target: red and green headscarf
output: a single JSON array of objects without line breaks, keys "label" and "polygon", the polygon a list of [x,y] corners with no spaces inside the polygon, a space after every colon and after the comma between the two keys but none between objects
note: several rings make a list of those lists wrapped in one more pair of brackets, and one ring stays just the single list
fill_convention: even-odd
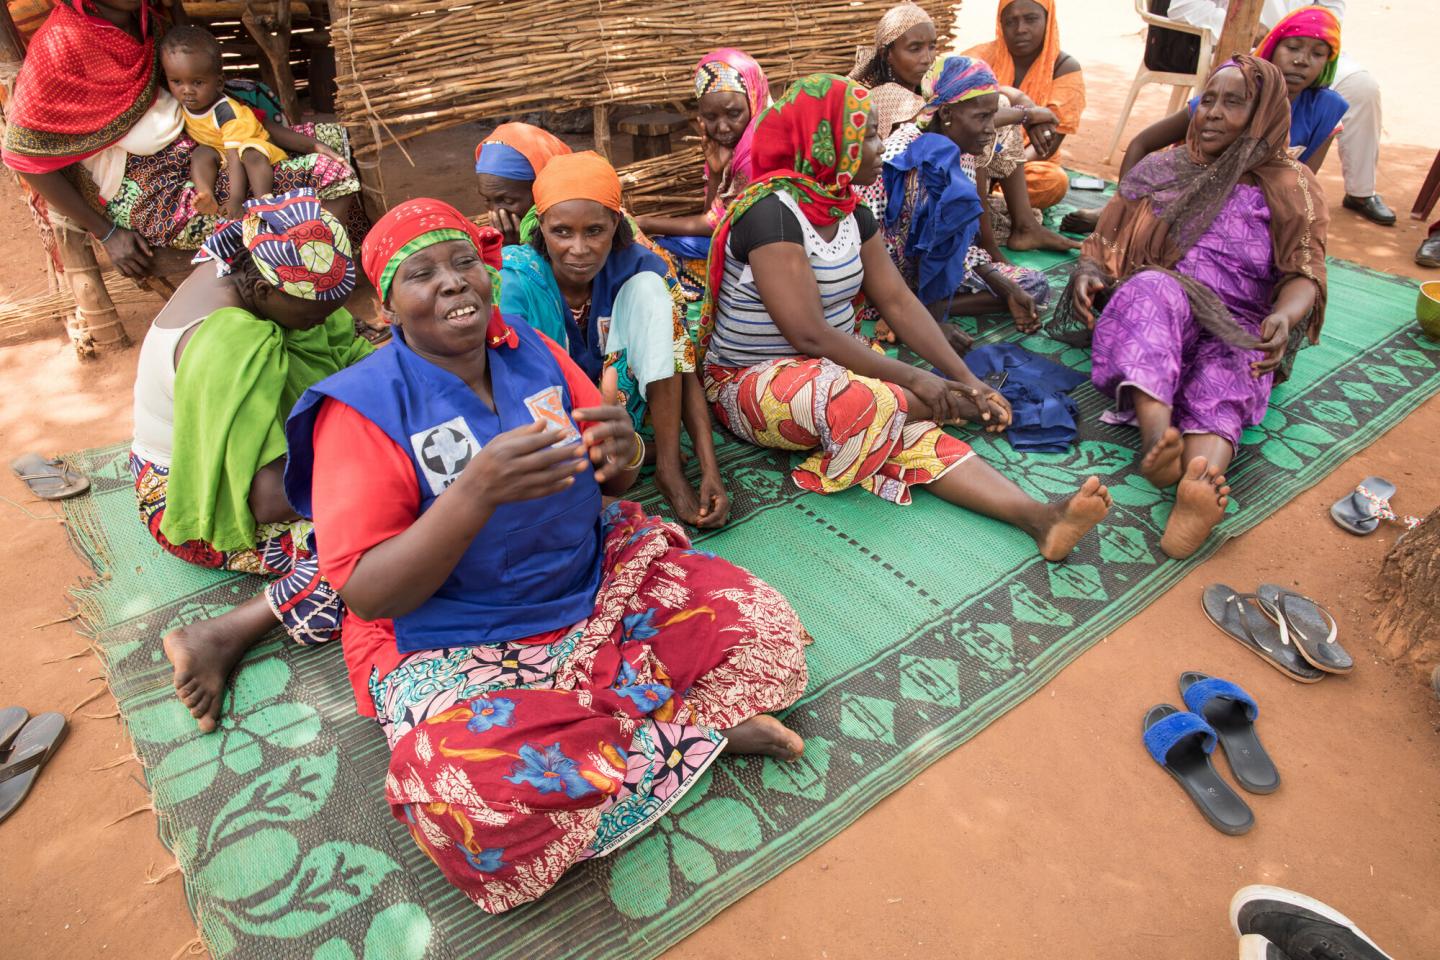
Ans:
[{"label": "red and green headscarf", "polygon": [[733,202],[715,229],[707,266],[707,283],[700,324],[700,349],[705,350],[713,330],[715,306],[724,273],[727,241],[733,223],[759,201],[773,193],[786,192],[795,199],[804,217],[816,226],[829,226],[852,214],[859,200],[850,183],[858,169],[870,111],[870,93],[864,86],[836,75],[815,74],[797,81],[756,120],[751,183]]}]

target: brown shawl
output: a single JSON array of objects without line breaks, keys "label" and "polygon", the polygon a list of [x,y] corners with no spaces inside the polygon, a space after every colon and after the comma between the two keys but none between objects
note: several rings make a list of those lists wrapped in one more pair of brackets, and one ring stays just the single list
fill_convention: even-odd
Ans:
[{"label": "brown shawl", "polygon": [[[1077,272],[1099,276],[1108,283],[1123,280],[1143,269],[1171,270],[1209,227],[1241,178],[1260,186],[1269,208],[1274,264],[1279,274],[1276,290],[1293,277],[1304,276],[1317,284],[1317,297],[1307,331],[1312,342],[1317,342],[1324,315],[1326,295],[1325,255],[1329,208],[1313,172],[1288,155],[1290,108],[1282,72],[1270,62],[1242,54],[1215,69],[1239,69],[1244,77],[1248,96],[1256,104],[1248,127],[1218,159],[1207,162],[1198,148],[1198,110],[1191,122],[1185,144],[1145,158],[1123,178],[1116,195],[1103,210],[1096,231],[1084,243]],[[1237,325],[1217,296],[1200,283],[1177,275],[1185,286],[1197,319],[1207,329],[1236,346],[1253,347],[1257,341]]]}]

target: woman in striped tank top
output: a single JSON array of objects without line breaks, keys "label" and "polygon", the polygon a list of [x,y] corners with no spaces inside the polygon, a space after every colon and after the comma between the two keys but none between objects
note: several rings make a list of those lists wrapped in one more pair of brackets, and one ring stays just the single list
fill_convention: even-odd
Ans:
[{"label": "woman in striped tank top", "polygon": [[[732,204],[713,236],[701,330],[706,396],[722,422],[743,439],[761,446],[811,453],[790,475],[800,487],[826,494],[857,486],[893,503],[908,504],[912,485],[923,484],[944,500],[1015,525],[1032,536],[1046,559],[1059,562],[1108,511],[1111,497],[1097,477],[1088,477],[1072,496],[1056,503],[1039,503],[975,455],[967,444],[941,430],[940,424],[973,421],[994,432],[1006,429],[1011,411],[1003,398],[978,380],[951,347],[891,261],[871,211],[859,203],[851,185],[867,185],[880,174],[880,143],[866,88],[837,76],[814,75],[798,81],[757,120],[751,186]],[[904,343],[935,367],[934,373],[888,358],[859,336],[854,303],[862,293]]]}]

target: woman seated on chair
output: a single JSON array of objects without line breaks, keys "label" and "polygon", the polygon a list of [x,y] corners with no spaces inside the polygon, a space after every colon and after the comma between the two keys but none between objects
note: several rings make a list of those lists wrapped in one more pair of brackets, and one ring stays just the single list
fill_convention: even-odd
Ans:
[{"label": "woman seated on chair", "polygon": [[687,292],[694,300],[703,295],[704,260],[708,257],[711,233],[731,201],[748,185],[753,135],[753,121],[770,102],[769,86],[762,67],[751,56],[732,48],[722,48],[704,56],[697,66],[693,84],[701,130],[705,184],[705,212],[687,217],[642,216],[635,219],[640,229],[681,262],[681,280],[687,280]]},{"label": "woman seated on chair", "polygon": [[970,338],[947,321],[951,316],[1009,312],[1020,331],[1038,330],[1038,311],[1051,297],[1045,274],[995,260],[979,241],[988,220],[976,183],[977,157],[987,156],[995,147],[994,119],[1000,100],[996,78],[984,62],[953,56],[936,61],[923,80],[924,104],[915,122],[900,125],[883,144],[883,176],[856,191],[880,224],[889,255],[959,353],[969,348]]},{"label": "woman seated on chair", "polygon": [[[50,209],[100,240],[112,262],[126,276],[141,277],[153,271],[153,246],[196,250],[220,221],[197,211],[195,186],[190,180],[190,156],[196,145],[185,133],[182,109],[163,84],[155,54],[156,23],[145,0],[59,0],[43,27],[33,36],[7,106],[3,160]],[[352,201],[360,186],[349,165],[319,154],[297,154],[276,165],[273,188],[276,193],[309,187],[343,223],[353,213],[352,232],[363,226],[363,215]],[[344,131],[337,123],[294,127],[346,156]],[[214,195],[222,204],[229,196],[228,176],[221,172]],[[231,91],[244,100],[244,91]]]},{"label": "woman seated on chair", "polygon": [[[880,173],[880,144],[864,87],[839,77],[816,74],[799,81],[757,122],[753,181],[717,228],[702,322],[705,388],[717,416],[742,439],[763,446],[809,453],[790,476],[801,488],[827,494],[857,486],[891,503],[909,504],[912,486],[923,485],[940,498],[1018,526],[1031,536],[1047,559],[1061,561],[1109,509],[1108,491],[1090,476],[1069,499],[1048,504],[1035,501],[938,425],[966,419],[1000,431],[1009,423],[1010,410],[1003,398],[978,380],[951,347],[890,259],[874,218],[851,188],[871,183]],[[858,337],[854,300],[862,291],[904,343],[935,367],[934,373],[888,358]]]},{"label": "woman seated on chair", "polygon": [[[1286,15],[1263,39],[1255,55],[1278,65],[1284,77],[1290,112],[1289,146],[1300,161],[1318,174],[1349,106],[1343,97],[1331,88],[1340,52],[1340,23],[1333,13],[1322,6],[1306,6]],[[1145,128],[1129,143],[1120,168],[1122,177],[1144,157],[1185,140],[1199,97],[1190,100],[1188,107]],[[1068,214],[1062,226],[1076,233],[1093,229],[1100,213],[1087,211]]]},{"label": "woman seated on chair", "polygon": [[805,631],[785,598],[752,574],[691,546],[679,529],[622,500],[643,459],[643,447],[615,396],[613,371],[599,390],[559,346],[491,305],[501,238],[437,200],[411,200],[380,218],[364,244],[363,264],[396,331],[393,345],[305,393],[286,427],[292,448],[285,489],[325,546],[321,569],[346,599],[345,658],[360,714],[376,717],[392,751],[384,792],[393,814],[448,880],[488,912],[498,913],[543,896],[573,864],[607,854],[656,822],[700,778],[721,750],[796,760],[805,743],[769,714],[793,703],[805,689]]},{"label": "woman seated on chair", "polygon": [[486,205],[491,226],[500,231],[506,244],[528,243],[533,235],[537,222],[534,211],[533,182],[552,158],[572,153],[569,146],[549,132],[530,124],[514,122],[500,125],[475,148],[475,168],[477,188]]},{"label": "woman seated on chair", "polygon": [[[662,258],[637,240],[630,220],[621,211],[621,185],[613,167],[598,154],[588,151],[553,158],[537,177],[532,191],[539,225],[530,243],[505,247],[501,307],[559,343],[595,383],[605,368],[614,367],[634,428],[653,430],[657,485],[680,521],[707,529],[724,525],[730,507],[715,455],[710,419],[695,368],[694,344],[686,323],[686,300],[676,277]],[[680,440],[682,422],[690,437],[701,473],[698,493],[685,477]]]},{"label": "woman seated on chair", "polygon": [[353,317],[342,307],[356,285],[353,258],[345,228],[306,190],[248,203],[246,215],[213,235],[201,253],[204,261],[181,285],[153,323],[140,350],[134,392],[134,437],[130,462],[142,521],[163,550],[196,565],[275,577],[263,591],[222,616],[177,628],[162,639],[179,695],[206,732],[216,727],[228,674],[245,652],[278,622],[295,642],[313,644],[338,636],[344,606],[320,575],[308,524],[297,517],[284,497],[281,480],[287,459],[283,424],[295,400],[312,384],[371,353],[371,344],[355,335]]},{"label": "woman seated on chair", "polygon": [[1077,132],[1085,104],[1085,87],[1080,63],[1061,49],[1054,0],[999,0],[995,40],[966,50],[965,55],[988,63],[996,75],[1002,91],[1023,114],[1021,121],[1027,140],[1025,173],[1031,205],[1042,210],[1062,201],[1070,185],[1064,169],[1055,159],[1066,135]]},{"label": "woman seated on chair", "polygon": [[1145,158],[1126,175],[1084,247],[1068,292],[1074,310],[1093,327],[1093,383],[1116,403],[1107,420],[1133,423],[1141,429],[1140,470],[1155,487],[1179,486],[1161,546],[1170,557],[1187,557],[1198,549],[1224,514],[1228,490],[1224,474],[1236,451],[1243,429],[1263,419],[1276,373],[1304,335],[1316,341],[1325,315],[1327,206],[1313,172],[1289,156],[1288,78],[1272,62],[1241,56],[1218,67],[1208,79],[1190,123],[1185,144]]}]

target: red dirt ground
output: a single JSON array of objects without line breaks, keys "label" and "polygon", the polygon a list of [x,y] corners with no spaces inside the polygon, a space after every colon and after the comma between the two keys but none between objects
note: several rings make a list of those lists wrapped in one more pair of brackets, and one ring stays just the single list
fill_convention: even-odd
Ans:
[{"label": "red dirt ground", "polygon": [[[1424,512],[1440,500],[1440,402],[1434,401],[1249,534],[1232,542],[1167,595],[1088,652],[1044,689],[863,816],[856,824],[672,949],[671,958],[1059,957],[1220,958],[1235,955],[1224,911],[1234,888],[1257,881],[1293,886],[1338,905],[1398,957],[1433,956],[1440,939],[1440,709],[1413,673],[1382,661],[1368,631],[1376,610],[1364,597],[1394,532],[1356,540],[1338,531],[1326,517],[1327,506],[1368,473],[1396,480],[1405,511]],[[172,863],[148,812],[112,823],[149,801],[134,763],[96,770],[130,751],[93,656],[49,662],[87,648],[67,623],[66,589],[86,573],[48,507],[29,499],[7,470],[0,482],[11,547],[0,555],[0,631],[10,638],[8,663],[0,676],[0,703],[69,711],[94,692],[101,696],[72,714],[71,734],[22,808],[0,828],[5,957],[168,958],[195,936],[179,877],[146,883]],[[1259,824],[1246,838],[1225,838],[1208,827],[1139,746],[1139,719],[1149,704],[1177,700],[1175,677],[1186,668],[1222,673],[1250,689],[1263,704],[1262,736],[1285,776],[1279,793],[1251,799]],[[59,337],[0,348],[6,403],[0,409],[0,447],[6,461],[26,450],[65,451],[119,441],[129,435],[134,349],[80,365]],[[1202,586],[1217,581],[1246,586],[1265,580],[1294,584],[1330,601],[1359,665],[1353,675],[1309,686],[1292,683],[1216,631],[1199,612]],[[1424,22],[1430,0],[1395,0],[1352,13],[1345,40],[1382,80],[1388,117],[1379,188],[1395,209],[1407,209],[1440,140],[1440,119],[1423,93],[1433,65],[1394,25]],[[1062,6],[1066,47],[1086,64],[1091,99],[1085,131],[1068,143],[1069,163],[1113,175],[1099,160],[1140,53],[1138,26],[1124,0],[1070,0]],[[1333,203],[1332,254],[1420,278],[1410,258],[1423,230],[1407,219],[1390,231],[1365,224]],[[7,179],[0,188],[9,226],[0,232],[1,290],[15,296],[44,288],[37,244]],[[428,142],[423,153],[466,167],[472,136],[463,131]],[[994,4],[973,1],[961,20],[966,43],[988,37]],[[391,168],[392,199],[421,192],[444,179]],[[1165,94],[1151,87],[1130,130],[1160,114]],[[153,311],[131,308],[128,329],[138,342]],[[1341,196],[1336,157],[1323,177],[1332,199]]]}]

